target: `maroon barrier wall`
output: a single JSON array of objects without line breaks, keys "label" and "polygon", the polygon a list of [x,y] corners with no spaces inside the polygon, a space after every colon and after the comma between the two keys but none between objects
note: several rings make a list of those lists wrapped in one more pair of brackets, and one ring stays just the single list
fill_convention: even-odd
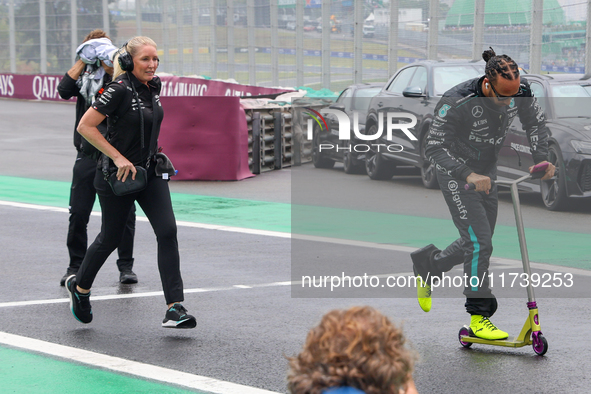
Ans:
[{"label": "maroon barrier wall", "polygon": [[[248,167],[248,134],[245,114],[240,105],[238,96],[274,94],[285,92],[284,90],[236,84],[202,79],[168,76],[163,76],[161,98],[165,113],[160,138],[160,144],[179,172],[173,179],[178,180],[239,180],[253,176]],[[62,76],[38,75],[0,74],[0,97],[24,99],[62,101],[57,92],[57,87]]]},{"label": "maroon barrier wall", "polygon": [[159,146],[163,147],[163,152],[170,158],[179,174],[173,180],[239,180],[253,176],[249,169],[248,162],[248,134],[246,118],[238,97],[162,97],[161,101],[164,109],[164,116],[159,141]]},{"label": "maroon barrier wall", "polygon": [[[287,90],[244,85],[204,79],[170,76],[161,76],[163,86],[161,96],[251,96],[281,93]],[[0,74],[0,97],[37,100],[49,100],[58,101],[62,100],[57,91],[57,87],[63,75],[31,75],[9,74]]]}]

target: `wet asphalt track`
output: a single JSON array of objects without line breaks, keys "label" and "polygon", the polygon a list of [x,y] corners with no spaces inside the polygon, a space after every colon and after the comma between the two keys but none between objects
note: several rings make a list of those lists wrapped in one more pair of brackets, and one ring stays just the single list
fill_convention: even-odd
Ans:
[{"label": "wet asphalt track", "polygon": [[[309,329],[330,309],[362,304],[373,305],[402,325],[419,358],[414,376],[420,393],[467,393],[484,391],[492,393],[561,392],[584,393],[589,391],[591,364],[589,357],[588,327],[591,304],[588,298],[559,298],[539,299],[541,325],[551,347],[546,357],[536,357],[531,348],[512,349],[474,345],[470,350],[461,348],[457,340],[457,330],[468,321],[461,298],[434,298],[434,310],[427,314],[420,311],[415,299],[402,297],[365,299],[292,298],[289,286],[277,284],[250,288],[237,287],[289,281],[291,277],[291,243],[288,239],[185,227],[179,227],[179,241],[185,289],[207,289],[186,294],[185,306],[198,318],[198,329],[176,332],[159,328],[165,305],[161,296],[93,301],[94,321],[89,325],[81,325],[71,315],[66,303],[12,307],[0,307],[0,331],[24,336],[278,392],[285,392],[286,356],[297,354]],[[66,291],[57,284],[68,262],[65,242],[68,214],[0,205],[0,247],[2,251],[0,285],[0,305],[10,301],[66,299]],[[74,108],[71,104],[41,103],[0,100],[0,142],[4,148],[0,160],[0,175],[69,181],[75,153],[71,141]],[[407,177],[388,182],[370,182],[364,177],[346,177],[338,170],[314,170],[308,165],[303,168],[312,183],[325,184],[339,178],[341,186],[350,184],[350,194],[382,195],[385,190],[392,190],[392,199],[405,202],[392,210],[424,217],[448,218],[439,192],[423,190],[417,178]],[[240,182],[171,182],[171,189],[178,192],[289,203],[292,171],[288,169],[262,175]],[[155,261],[156,243],[148,222],[137,222],[135,270],[141,282],[136,285],[118,285],[114,255],[105,264],[94,285],[93,296],[153,292],[161,289]],[[590,234],[590,211],[586,205],[578,205],[574,213],[547,213],[535,197],[524,198],[524,215],[530,215],[532,227]],[[523,299],[503,299],[493,321],[502,328],[515,334],[526,318],[525,293]],[[392,261],[390,272],[408,272],[410,260],[407,253],[394,251],[371,251],[371,259]],[[323,188],[316,196],[307,191],[297,195],[298,202],[319,203],[327,200],[327,188]],[[502,197],[499,224],[510,224],[512,220],[508,199]],[[351,256],[368,256],[368,247],[346,247]],[[90,238],[98,232],[99,219],[92,216],[89,228]],[[336,204],[346,207],[356,205],[355,199],[348,197]],[[376,196],[373,208],[381,210],[380,201]],[[589,276],[576,276],[586,284]],[[325,245],[318,245],[318,256]]]}]

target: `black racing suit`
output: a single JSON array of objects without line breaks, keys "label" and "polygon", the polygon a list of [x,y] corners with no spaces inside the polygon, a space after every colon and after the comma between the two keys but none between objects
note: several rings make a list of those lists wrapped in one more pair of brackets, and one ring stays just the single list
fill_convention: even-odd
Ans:
[{"label": "black racing suit", "polygon": [[[89,107],[85,99],[80,93],[80,89],[77,85],[75,80],[66,73],[58,85],[58,92],[61,98],[67,100],[76,95],[76,113],[74,133],[74,145],[78,153],[74,165],[72,183],[70,192],[69,207],[70,214],[67,238],[67,243],[70,259],[69,266],[67,270],[67,274],[74,274],[78,271],[86,252],[88,244],[87,227],[96,196],[96,191],[93,185],[97,162],[86,155],[82,150],[82,137],[76,130],[80,120]],[[118,247],[119,258],[116,262],[120,272],[131,271],[133,266],[133,245],[135,229],[135,205],[130,212],[123,237]],[[111,77],[107,73],[103,78],[103,88],[111,81]],[[107,129],[106,121],[98,127]]]},{"label": "black racing suit", "polygon": [[471,278],[463,290],[467,298],[465,305],[468,313],[491,317],[497,309],[497,302],[489,287],[488,268],[492,249],[492,237],[496,221],[498,204],[497,189],[494,185],[489,193],[464,190],[466,179],[471,173],[484,175],[496,180],[496,165],[499,152],[502,147],[508,130],[514,118],[518,116],[528,137],[534,162],[538,163],[547,160],[548,147],[547,143],[548,133],[543,112],[533,95],[528,82],[522,78],[519,93],[505,107],[495,104],[494,99],[485,97],[481,89],[484,76],[457,85],[445,93],[436,107],[433,120],[427,138],[426,156],[436,166],[439,184],[455,225],[459,230],[460,238],[436,255],[431,263],[431,276],[438,276],[463,262],[465,277]]}]

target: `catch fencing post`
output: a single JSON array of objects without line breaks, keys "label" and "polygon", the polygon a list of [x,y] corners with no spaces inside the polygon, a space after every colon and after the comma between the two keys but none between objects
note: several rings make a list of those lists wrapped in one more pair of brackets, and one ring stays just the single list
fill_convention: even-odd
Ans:
[{"label": "catch fencing post", "polygon": [[43,75],[47,73],[47,36],[46,13],[46,3],[44,0],[39,2],[40,16],[39,15],[40,27],[40,71]]},{"label": "catch fencing post", "polygon": [[270,1],[270,10],[271,44],[271,81],[273,86],[279,86],[278,57],[279,36],[278,29],[278,5],[277,0]]},{"label": "catch fencing post", "polygon": [[9,0],[9,41],[10,63],[10,67],[11,73],[16,73],[16,41],[15,37],[16,33],[15,23],[14,2],[16,0]]},{"label": "catch fencing post", "polygon": [[585,52],[585,75],[591,74],[591,16],[591,0],[587,0],[587,16],[586,21],[587,19],[586,28],[586,41],[585,48],[588,48]]},{"label": "catch fencing post", "polygon": [[168,12],[168,2],[163,0],[162,5],[162,25],[163,47],[163,56],[164,62],[159,65],[163,67],[163,71],[170,72],[171,70],[170,64],[169,45],[169,35]]},{"label": "catch fencing post", "polygon": [[254,0],[247,0],[247,29],[248,51],[248,58],[249,84],[254,86],[256,83],[256,59],[255,54],[256,49],[255,44],[256,44],[255,29],[255,23]]},{"label": "catch fencing post", "polygon": [[476,61],[482,59],[483,41],[484,36],[483,34],[484,30],[485,14],[484,15],[485,7],[485,0],[475,0],[474,20],[473,31],[473,39],[472,56],[472,60]]},{"label": "catch fencing post", "polygon": [[530,33],[530,57],[529,72],[538,74],[541,73],[541,57],[542,41],[543,19],[543,0],[532,0],[531,32]]},{"label": "catch fencing post", "polygon": [[102,9],[103,29],[109,37],[110,35],[110,21],[109,17],[108,0],[102,0]]},{"label": "catch fencing post", "polygon": [[322,74],[321,78],[322,84],[321,83],[322,88],[330,89],[330,58],[331,54],[330,45],[330,11],[332,0],[322,0],[321,23],[322,28],[321,39],[322,53],[321,51]]},{"label": "catch fencing post", "polygon": [[211,36],[210,40],[211,44],[210,57],[211,65],[210,76],[213,78],[217,78],[217,0],[211,0],[211,9],[210,13],[211,27]]},{"label": "catch fencing post", "polygon": [[438,16],[439,0],[430,0],[429,13],[429,26],[428,39],[427,58],[430,60],[437,60],[438,47],[438,36],[439,20]]},{"label": "catch fencing post", "polygon": [[71,33],[71,60],[73,65],[76,60],[76,50],[79,44],[77,34],[78,29],[77,20],[77,0],[70,0],[70,11]]},{"label": "catch fencing post", "polygon": [[363,35],[363,6],[364,8],[363,2],[354,2],[354,60],[353,75],[352,77],[355,84],[362,82],[363,58],[363,45],[362,41]]},{"label": "catch fencing post", "polygon": [[183,23],[184,14],[182,8],[183,0],[177,0],[176,5],[176,11],[177,33],[177,71],[180,76],[184,75],[184,46]]},{"label": "catch fencing post", "polygon": [[235,33],[234,24],[234,11],[233,0],[227,0],[227,39],[227,68],[228,78],[235,78],[235,42],[234,31]]},{"label": "catch fencing post", "polygon": [[388,52],[388,71],[389,73],[388,78],[394,75],[398,67],[398,41],[399,9],[397,1],[390,1],[390,24],[389,29]]},{"label": "catch fencing post", "polygon": [[199,13],[199,0],[193,0],[192,3],[192,58],[192,73],[199,75]]},{"label": "catch fencing post", "polygon": [[296,1],[296,68],[296,86],[300,87],[304,85],[304,61],[303,57],[304,37],[303,33],[304,15],[304,1]]},{"label": "catch fencing post", "polygon": [[[135,8],[136,16],[135,14],[136,24],[136,35],[138,36],[142,36],[142,10],[142,6],[140,1],[135,1]],[[76,0],[71,0],[75,3],[76,3]]]}]

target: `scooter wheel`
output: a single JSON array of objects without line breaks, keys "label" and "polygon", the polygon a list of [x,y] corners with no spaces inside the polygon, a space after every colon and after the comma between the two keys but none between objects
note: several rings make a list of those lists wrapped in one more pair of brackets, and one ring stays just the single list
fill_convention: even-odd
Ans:
[{"label": "scooter wheel", "polygon": [[462,340],[462,336],[469,336],[469,333],[468,328],[464,327],[463,327],[459,330],[458,337],[459,341],[462,346],[466,348],[467,348],[471,347],[473,343],[471,342],[466,342]]},{"label": "scooter wheel", "polygon": [[539,334],[533,336],[532,339],[532,346],[535,353],[539,355],[543,355],[547,352],[548,348],[548,343],[546,339],[543,335],[544,334],[539,333]]}]

